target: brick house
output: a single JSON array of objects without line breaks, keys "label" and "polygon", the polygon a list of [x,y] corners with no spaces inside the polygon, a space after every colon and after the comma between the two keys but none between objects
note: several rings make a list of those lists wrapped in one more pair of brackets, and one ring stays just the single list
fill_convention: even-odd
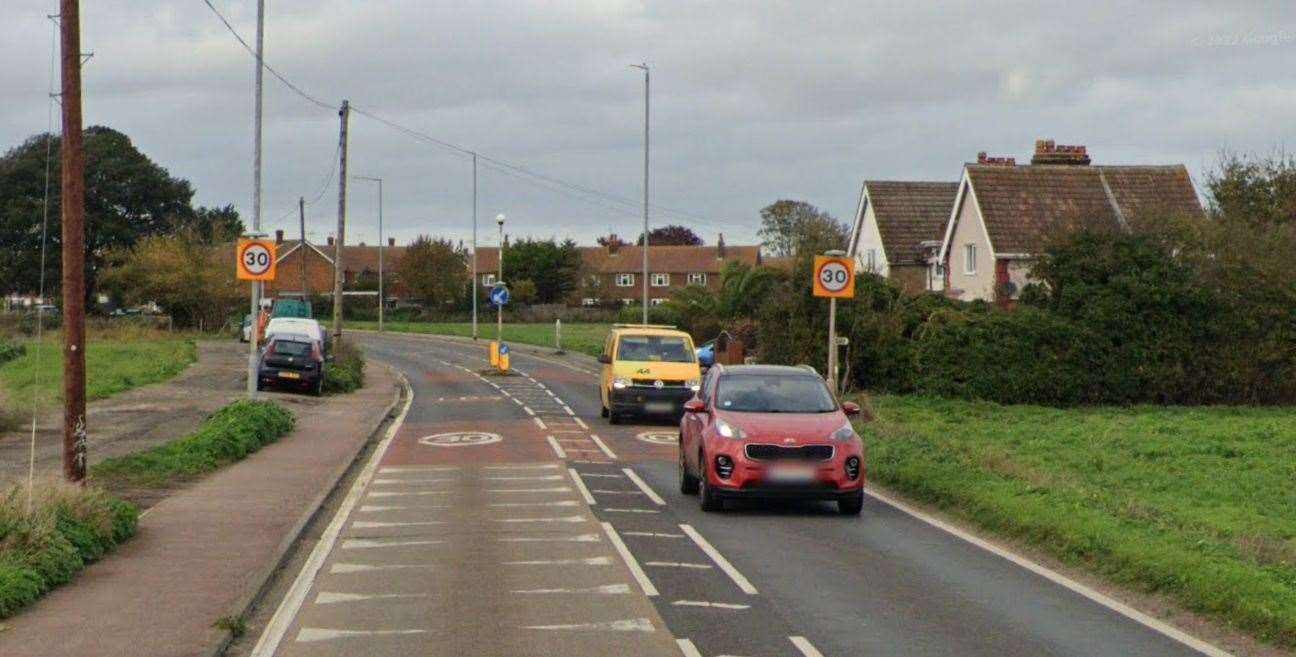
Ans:
[{"label": "brick house", "polygon": [[[330,237],[324,245],[284,239],[283,230],[278,230],[275,237],[277,245],[276,280],[266,284],[266,294],[272,296],[300,296],[304,292],[314,295],[331,293],[334,282],[333,260],[335,253],[334,240]],[[378,246],[359,244],[343,246],[344,290],[352,291],[360,286],[375,290],[378,268]],[[383,251],[384,269],[387,281],[385,292],[389,299],[399,299],[407,297],[407,292],[401,285],[395,271],[406,247],[396,246],[395,239],[390,239]],[[305,285],[303,285],[302,265],[305,259]]]},{"label": "brick house", "polygon": [[909,294],[942,290],[944,286],[944,271],[937,257],[959,186],[956,182],[865,181],[862,186],[856,215],[849,240],[849,253],[856,258],[857,271],[870,272],[891,280]]},{"label": "brick house", "polygon": [[[649,303],[656,305],[668,300],[673,292],[691,285],[699,285],[718,292],[721,272],[729,262],[741,262],[753,266],[762,265],[760,246],[727,246],[721,234],[715,246],[649,246]],[[635,303],[642,299],[643,247],[623,244],[614,235],[607,246],[578,247],[583,267],[577,290],[581,303],[588,306],[618,302],[625,304]],[[478,247],[478,285],[489,286],[495,282],[498,265],[498,249],[494,247]]]},{"label": "brick house", "polygon": [[1057,145],[1051,140],[1037,140],[1031,165],[1016,165],[1014,158],[992,158],[979,153],[977,163],[966,163],[945,229],[937,261],[944,263],[946,295],[957,299],[1011,302],[1028,282],[1030,264],[1052,236],[1075,227],[1125,230],[1133,218],[1163,214],[1205,215],[1188,171],[1182,164],[1142,166],[1091,165],[1086,147]]}]

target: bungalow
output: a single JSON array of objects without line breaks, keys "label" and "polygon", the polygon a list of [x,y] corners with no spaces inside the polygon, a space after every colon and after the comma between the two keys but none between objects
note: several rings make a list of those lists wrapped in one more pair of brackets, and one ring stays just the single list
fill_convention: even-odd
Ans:
[{"label": "bungalow", "polygon": [[908,293],[943,290],[944,275],[937,255],[959,184],[950,182],[866,181],[862,185],[858,207],[849,242],[849,253],[855,257],[858,272],[870,272],[892,280]]},{"label": "bungalow", "polygon": [[1161,214],[1203,215],[1203,210],[1187,169],[1182,164],[1149,166],[1091,166],[1086,147],[1057,145],[1051,140],[1037,140],[1031,165],[1017,166],[1014,158],[991,158],[980,152],[976,163],[965,164],[936,261],[944,263],[946,295],[960,300],[1014,300],[1027,282],[1031,262],[1052,236],[1072,227],[1124,229],[1137,217]]}]

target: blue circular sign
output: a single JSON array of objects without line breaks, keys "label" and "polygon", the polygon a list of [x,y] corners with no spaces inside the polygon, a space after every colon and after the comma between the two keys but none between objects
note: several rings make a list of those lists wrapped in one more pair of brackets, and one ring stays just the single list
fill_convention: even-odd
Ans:
[{"label": "blue circular sign", "polygon": [[506,344],[501,344],[499,348],[499,355],[506,355],[510,353],[509,346]]},{"label": "blue circular sign", "polygon": [[492,289],[490,293],[490,300],[492,304],[499,306],[508,304],[510,295],[507,287],[499,286]]}]

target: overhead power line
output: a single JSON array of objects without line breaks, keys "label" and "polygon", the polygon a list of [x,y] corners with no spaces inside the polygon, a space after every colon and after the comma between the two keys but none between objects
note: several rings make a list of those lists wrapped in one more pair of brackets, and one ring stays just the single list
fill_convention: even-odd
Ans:
[{"label": "overhead power line", "polygon": [[[459,156],[470,158],[475,154],[479,161],[491,169],[517,179],[528,182],[538,187],[574,198],[608,211],[628,216],[638,216],[641,206],[638,201],[538,172],[527,167],[493,157],[388,119],[352,104],[352,111],[385,126]],[[337,107],[305,91],[261,58],[220,11],[208,0],[202,0],[241,46],[275,78],[296,95],[308,102],[331,112],[337,111]],[[750,225],[702,217],[685,211],[658,204],[653,206],[657,213],[678,221],[693,222],[713,227],[727,227],[748,230]]]}]

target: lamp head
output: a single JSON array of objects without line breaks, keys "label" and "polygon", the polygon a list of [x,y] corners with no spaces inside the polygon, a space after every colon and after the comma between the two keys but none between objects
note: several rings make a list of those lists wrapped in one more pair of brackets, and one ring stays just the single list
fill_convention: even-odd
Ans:
[{"label": "lamp head", "polygon": [[497,215],[496,220],[498,225],[502,226],[504,224],[505,220],[505,215],[501,213]]}]

